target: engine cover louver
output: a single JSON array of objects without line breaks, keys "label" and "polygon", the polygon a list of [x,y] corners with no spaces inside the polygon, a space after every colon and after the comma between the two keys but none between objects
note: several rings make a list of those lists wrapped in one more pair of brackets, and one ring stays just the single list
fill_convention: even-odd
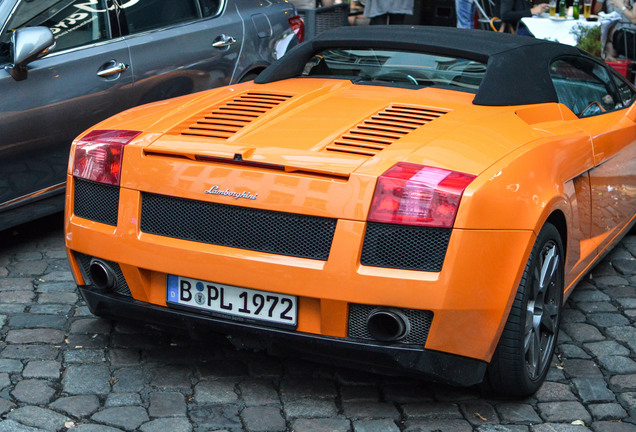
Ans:
[{"label": "engine cover louver", "polygon": [[326,150],[364,155],[373,156],[393,143],[411,132],[447,113],[447,111],[423,107],[402,105],[392,105],[368,118],[344,134],[326,147]]},{"label": "engine cover louver", "polygon": [[198,116],[189,120],[186,128],[180,131],[180,135],[193,136],[198,136],[214,138],[227,139],[239,131],[243,127],[257,119],[262,115],[276,106],[292,97],[292,95],[275,93],[247,92],[212,109],[212,111]]}]

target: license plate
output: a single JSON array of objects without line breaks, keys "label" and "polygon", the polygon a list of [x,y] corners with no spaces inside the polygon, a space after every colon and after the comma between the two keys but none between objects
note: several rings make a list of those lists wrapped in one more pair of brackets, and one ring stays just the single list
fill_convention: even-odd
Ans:
[{"label": "license plate", "polygon": [[207,311],[213,314],[218,314],[243,321],[260,321],[273,324],[296,327],[297,321],[297,297],[293,296],[226,285],[194,279],[172,275],[168,275],[167,282],[167,303]]}]

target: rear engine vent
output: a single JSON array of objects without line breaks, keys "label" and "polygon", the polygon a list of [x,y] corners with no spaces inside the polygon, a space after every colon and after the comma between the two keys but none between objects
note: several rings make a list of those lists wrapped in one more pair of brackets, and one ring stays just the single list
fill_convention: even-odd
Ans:
[{"label": "rear engine vent", "polygon": [[246,125],[252,122],[268,111],[292,97],[291,95],[262,93],[256,92],[247,92],[221,105],[214,108],[210,113],[206,113],[189,120],[186,129],[180,131],[180,135],[193,136],[198,136],[214,138],[227,139],[236,133]]},{"label": "rear engine vent", "polygon": [[76,216],[97,222],[114,226],[117,226],[120,187],[116,186],[94,182],[78,178],[74,178],[74,207],[73,211]]},{"label": "rear engine vent", "polygon": [[401,105],[392,105],[373,115],[334,141],[331,145],[327,146],[326,150],[373,156],[399,139],[429,122],[444,115],[447,111],[422,107]]}]

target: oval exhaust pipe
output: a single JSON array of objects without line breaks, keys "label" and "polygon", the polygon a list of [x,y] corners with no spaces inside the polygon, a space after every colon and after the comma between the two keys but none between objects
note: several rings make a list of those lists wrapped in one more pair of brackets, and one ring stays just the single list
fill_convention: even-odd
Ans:
[{"label": "oval exhaust pipe", "polygon": [[117,280],[115,272],[109,264],[101,260],[97,259],[92,259],[89,266],[89,271],[90,277],[93,283],[96,287],[100,289],[109,290],[115,287],[116,280]]},{"label": "oval exhaust pipe", "polygon": [[385,342],[394,342],[405,338],[409,334],[411,329],[409,320],[404,314],[397,310],[393,309],[375,309],[368,315],[367,322],[367,329],[369,333],[374,339]]}]

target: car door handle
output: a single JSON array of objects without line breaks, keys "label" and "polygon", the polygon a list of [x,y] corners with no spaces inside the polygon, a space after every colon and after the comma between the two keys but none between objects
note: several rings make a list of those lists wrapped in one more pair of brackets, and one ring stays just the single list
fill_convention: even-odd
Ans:
[{"label": "car door handle", "polygon": [[218,48],[229,46],[235,43],[236,43],[236,39],[234,37],[225,35],[226,34],[222,34],[215,39],[212,45],[213,47]]},{"label": "car door handle", "polygon": [[130,67],[127,64],[119,62],[112,62],[103,66],[103,69],[100,69],[96,74],[101,77],[105,77],[120,73],[125,71]]}]

